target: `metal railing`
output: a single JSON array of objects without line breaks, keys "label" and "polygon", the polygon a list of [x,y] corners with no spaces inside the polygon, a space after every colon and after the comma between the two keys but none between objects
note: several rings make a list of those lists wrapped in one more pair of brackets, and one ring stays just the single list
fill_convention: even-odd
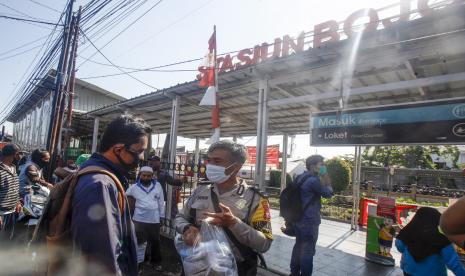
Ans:
[{"label": "metal railing", "polygon": [[[166,218],[162,227],[162,232],[169,237],[174,237],[175,233],[174,224],[174,219],[176,215],[185,205],[188,199],[198,185],[204,185],[209,183],[205,181],[206,177],[206,168],[204,164],[184,163],[171,163],[161,162],[161,174],[168,174],[172,181],[168,181],[167,185],[172,185],[173,189],[171,215],[166,214]],[[164,202],[168,202],[167,197]]]},{"label": "metal railing", "polygon": [[431,187],[429,186],[412,184],[408,185],[394,185],[391,190],[383,189],[378,186],[377,186],[370,183],[366,184],[362,184],[360,189],[373,192],[381,191],[379,192],[388,191],[398,193],[403,193],[407,194],[418,195],[437,196],[447,198],[457,198],[461,197],[465,195],[465,191],[464,190],[444,188],[440,187]]}]

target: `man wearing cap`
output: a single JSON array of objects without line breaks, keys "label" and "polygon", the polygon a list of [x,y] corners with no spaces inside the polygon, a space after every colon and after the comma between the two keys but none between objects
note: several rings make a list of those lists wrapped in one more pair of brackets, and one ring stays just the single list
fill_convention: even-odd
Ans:
[{"label": "man wearing cap", "polygon": [[161,263],[160,240],[160,224],[165,216],[165,208],[163,191],[160,183],[153,179],[153,168],[145,166],[140,169],[140,173],[137,182],[126,191],[133,221],[134,222],[138,246],[142,246],[146,241],[151,249],[151,258],[150,262],[154,269],[161,272]]},{"label": "man wearing cap", "polygon": [[0,163],[0,243],[11,238],[14,230],[14,226],[16,218],[16,214],[21,211],[21,206],[19,194],[19,180],[16,171],[16,164],[21,158],[21,152],[18,146],[12,143],[4,146],[2,150],[2,160]]}]

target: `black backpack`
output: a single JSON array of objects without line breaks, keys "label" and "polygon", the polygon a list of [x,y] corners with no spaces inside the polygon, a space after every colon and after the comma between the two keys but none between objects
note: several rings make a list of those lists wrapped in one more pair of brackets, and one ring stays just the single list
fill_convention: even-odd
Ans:
[{"label": "black backpack", "polygon": [[280,214],[284,219],[287,224],[291,224],[299,221],[308,205],[304,207],[302,205],[300,186],[312,175],[308,174],[302,177],[296,177],[290,185],[289,185],[281,192],[279,201],[280,203]]}]

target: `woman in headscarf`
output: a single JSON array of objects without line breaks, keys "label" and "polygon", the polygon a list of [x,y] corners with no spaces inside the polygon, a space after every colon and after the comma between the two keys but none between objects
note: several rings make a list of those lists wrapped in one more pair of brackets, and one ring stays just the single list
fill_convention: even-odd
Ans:
[{"label": "woman in headscarf", "polygon": [[417,276],[415,275],[447,276],[447,267],[457,275],[465,275],[465,270],[457,254],[450,241],[444,235],[440,233],[439,227],[439,223],[441,215],[436,209],[428,207],[422,207],[416,213],[412,220],[400,231],[395,243],[398,250],[402,253],[401,268],[405,275]]}]

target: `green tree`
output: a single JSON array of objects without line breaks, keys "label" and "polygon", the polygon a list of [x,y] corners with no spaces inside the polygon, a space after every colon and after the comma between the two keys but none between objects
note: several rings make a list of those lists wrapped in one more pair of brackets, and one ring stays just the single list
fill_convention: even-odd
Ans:
[{"label": "green tree", "polygon": [[369,146],[365,148],[362,154],[362,165],[368,166],[387,167],[391,165],[396,165],[401,163],[404,158],[400,149],[400,147],[396,146]]},{"label": "green tree", "polygon": [[378,146],[373,147],[366,147],[362,155],[362,159],[363,165],[368,166],[387,167],[392,165],[410,168],[433,169],[443,168],[439,166],[439,164],[434,162],[431,157],[431,154],[436,154],[446,159],[450,159],[453,163],[453,168],[457,168],[457,162],[460,153],[458,148],[454,146]]},{"label": "green tree", "polygon": [[351,168],[350,164],[346,161],[342,159],[336,157],[326,161],[325,163],[327,167],[329,176],[330,176],[333,189],[335,193],[339,193],[343,191],[348,187],[351,180]]}]

